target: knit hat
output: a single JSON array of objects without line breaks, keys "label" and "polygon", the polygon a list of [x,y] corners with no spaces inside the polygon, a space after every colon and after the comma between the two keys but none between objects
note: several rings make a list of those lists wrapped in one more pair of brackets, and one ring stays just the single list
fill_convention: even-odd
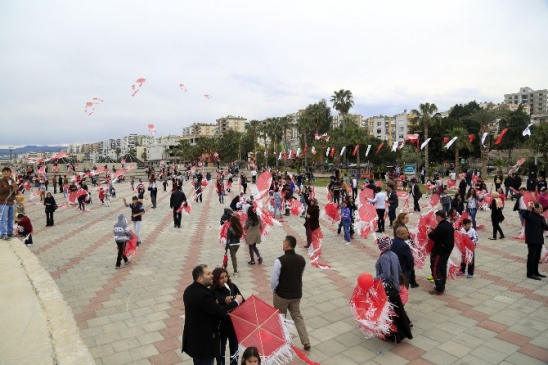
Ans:
[{"label": "knit hat", "polygon": [[383,237],[379,237],[377,240],[377,244],[381,252],[383,253],[391,249],[392,245],[392,240],[387,236]]}]

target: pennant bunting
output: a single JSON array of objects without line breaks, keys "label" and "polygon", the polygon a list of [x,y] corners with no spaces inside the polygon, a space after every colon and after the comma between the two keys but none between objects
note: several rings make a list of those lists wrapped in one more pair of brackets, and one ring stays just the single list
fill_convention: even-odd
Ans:
[{"label": "pennant bunting", "polygon": [[394,142],[393,142],[391,151],[394,152],[396,152],[398,146],[398,142],[396,141]]},{"label": "pennant bunting", "polygon": [[495,146],[496,145],[501,143],[504,136],[507,133],[508,129],[509,128],[506,128],[502,130],[497,139],[495,142]]},{"label": "pennant bunting", "polygon": [[341,158],[344,154],[346,150],[346,146],[343,146],[341,150],[340,154]]},{"label": "pennant bunting", "polygon": [[522,133],[523,136],[531,136],[531,133],[530,128],[533,124],[534,123],[530,123],[524,130]]},{"label": "pennant bunting", "polygon": [[333,157],[334,157],[335,153],[335,147],[332,147],[331,149],[330,156]]},{"label": "pennant bunting", "polygon": [[481,141],[482,146],[485,147],[484,143],[486,138],[488,134],[486,131],[485,133],[483,133]]},{"label": "pennant bunting", "polygon": [[367,149],[366,150],[365,155],[367,158],[369,151],[370,153],[371,146],[372,145],[368,145]]},{"label": "pennant bunting", "polygon": [[446,149],[449,149],[454,142],[459,138],[457,137],[453,137],[445,146]]},{"label": "pennant bunting", "polygon": [[420,147],[421,151],[422,150],[427,146],[431,139],[432,138],[429,138],[423,142]]},{"label": "pennant bunting", "polygon": [[385,143],[381,143],[378,147],[376,153],[377,155],[383,146],[384,144]]},{"label": "pennant bunting", "polygon": [[352,153],[352,156],[356,156],[357,152],[358,154],[359,149],[359,145],[356,145]]},{"label": "pennant bunting", "polygon": [[472,143],[474,139],[474,134],[469,134],[468,137],[469,142]]}]

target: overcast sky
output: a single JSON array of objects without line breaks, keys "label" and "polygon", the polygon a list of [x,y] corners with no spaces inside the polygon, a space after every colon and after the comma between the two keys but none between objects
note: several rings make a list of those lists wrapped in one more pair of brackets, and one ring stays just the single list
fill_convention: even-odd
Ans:
[{"label": "overcast sky", "polygon": [[[154,123],[159,135],[181,134],[182,128],[196,122],[214,123],[216,119],[230,114],[251,119],[260,119],[292,113],[324,98],[328,100],[335,90],[346,89],[353,91],[355,105],[351,112],[369,116],[382,114],[389,115],[419,107],[419,103],[434,102],[442,111],[457,103],[466,103],[472,100],[501,102],[505,93],[517,92],[522,85],[541,90],[548,87],[548,1],[533,0],[527,1],[469,1],[259,0],[190,1],[178,0],[82,0],[76,1],[2,0],[0,7],[0,146],[93,142],[134,133],[147,134],[147,123]],[[104,100],[90,117],[84,113],[85,103],[95,96]],[[147,79],[137,95],[132,97],[131,85],[140,77]],[[187,87],[186,93],[179,88],[181,82]]]}]

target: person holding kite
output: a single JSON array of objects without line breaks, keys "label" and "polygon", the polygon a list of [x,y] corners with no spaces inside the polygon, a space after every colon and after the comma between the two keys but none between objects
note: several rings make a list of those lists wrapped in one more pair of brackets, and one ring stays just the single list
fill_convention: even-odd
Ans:
[{"label": "person holding kite", "polygon": [[433,230],[427,228],[428,238],[434,242],[431,252],[431,270],[435,285],[435,290],[428,292],[431,294],[442,294],[445,290],[445,286],[447,275],[447,265],[449,257],[454,247],[454,229],[451,223],[448,222],[446,218],[446,214],[442,209],[435,212],[435,218],[438,223],[437,227]]},{"label": "person holding kite", "polygon": [[[239,289],[235,284],[231,282],[228,272],[222,268],[218,267],[213,270],[213,281],[211,287],[211,289],[219,306],[225,306],[233,301],[234,296],[238,295],[242,296],[242,295]],[[229,343],[230,357],[230,365],[237,365],[238,361],[238,341],[230,316],[224,316],[220,322],[220,353],[217,357],[217,365],[224,365],[229,363],[225,361],[226,344]]]},{"label": "person holding kite", "polygon": [[544,237],[543,233],[548,230],[548,226],[544,217],[542,214],[543,210],[542,205],[537,202],[529,205],[527,210],[523,214],[523,218],[525,222],[525,242],[528,248],[527,263],[527,278],[535,280],[539,280],[546,277],[545,275],[539,273],[538,267],[541,256],[541,251],[544,244]]},{"label": "person holding kite", "polygon": [[132,261],[124,254],[126,244],[130,240],[131,234],[130,230],[128,226],[126,218],[123,214],[119,214],[117,222],[114,225],[113,231],[116,244],[117,244],[118,252],[115,268],[120,270],[122,258],[126,266]]},{"label": "person holding kite", "polygon": [[[402,272],[397,255],[392,250],[392,241],[388,236],[377,238],[377,243],[378,247],[381,252],[380,256],[375,265],[376,273],[375,279],[381,279],[388,299],[393,306],[394,313],[391,317],[392,325],[392,332],[384,338],[386,340],[399,343],[406,338],[412,339],[413,337],[409,326],[410,322],[403,305],[399,294],[400,290],[399,277]],[[401,230],[405,228],[398,228]]]},{"label": "person holding kite", "polygon": [[183,299],[185,311],[185,320],[182,341],[182,351],[188,354],[193,360],[193,364],[213,365],[215,357],[219,356],[220,344],[220,340],[219,325],[222,318],[226,317],[228,313],[243,302],[243,297],[240,295],[235,295],[230,302],[223,306],[221,306],[216,302],[214,294],[209,288],[212,283],[213,276],[211,271],[207,266],[202,264],[195,267],[192,272],[193,283],[186,288],[183,295]]},{"label": "person holding kite", "polygon": [[234,270],[234,275],[238,274],[237,265],[237,259],[236,254],[240,246],[240,240],[243,234],[243,228],[240,220],[236,215],[231,215],[230,220],[230,225],[227,232],[227,236],[225,250],[229,250],[233,268]]},{"label": "person holding kite", "polygon": [[288,310],[295,324],[301,343],[307,352],[311,347],[305,323],[300,311],[300,301],[302,297],[302,278],[306,264],[305,259],[300,255],[294,252],[297,242],[295,237],[287,235],[284,240],[282,248],[285,253],[274,261],[271,278],[271,288],[273,292],[273,306],[279,310],[280,314],[286,315]]}]

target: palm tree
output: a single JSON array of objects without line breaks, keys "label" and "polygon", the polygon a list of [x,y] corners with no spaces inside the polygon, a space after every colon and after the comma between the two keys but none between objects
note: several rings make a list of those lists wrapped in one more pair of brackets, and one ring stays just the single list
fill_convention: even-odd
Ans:
[{"label": "palm tree", "polygon": [[[495,106],[490,103],[485,107],[477,110],[467,118],[480,124],[479,138],[481,139],[484,133],[489,133],[494,132],[497,128],[496,121],[507,114],[507,111]],[[480,144],[481,160],[482,167],[481,168],[481,172],[482,176],[486,176],[487,170],[486,172],[487,167],[488,155],[490,148],[490,143],[486,138],[485,145]]]},{"label": "palm tree", "polygon": [[469,151],[472,150],[472,146],[468,138],[468,133],[465,129],[460,127],[456,127],[451,130],[450,135],[453,137],[457,137],[456,141],[453,143],[452,147],[454,148],[455,158],[455,171],[458,171],[459,163],[460,162],[459,155],[459,150],[465,150]]},{"label": "palm tree", "polygon": [[[421,124],[424,130],[424,140],[428,140],[428,133],[430,124],[432,120],[435,116],[438,110],[437,106],[433,103],[431,104],[427,102],[419,105],[419,110],[415,109],[411,110],[411,113],[415,115],[413,122],[416,124]],[[425,168],[428,169],[429,167],[428,144],[425,148]]]},{"label": "palm tree", "polygon": [[261,124],[261,122],[257,120],[251,120],[245,127],[247,131],[248,135],[250,135],[252,139],[253,143],[254,150],[253,153],[256,163],[258,164],[257,155],[256,157],[257,147],[257,141],[259,133],[259,129]]},{"label": "palm tree", "polygon": [[342,90],[335,91],[330,100],[333,104],[333,108],[337,110],[342,115],[343,125],[342,125],[345,130],[346,120],[346,116],[351,108],[354,104],[352,92],[348,90]]}]

